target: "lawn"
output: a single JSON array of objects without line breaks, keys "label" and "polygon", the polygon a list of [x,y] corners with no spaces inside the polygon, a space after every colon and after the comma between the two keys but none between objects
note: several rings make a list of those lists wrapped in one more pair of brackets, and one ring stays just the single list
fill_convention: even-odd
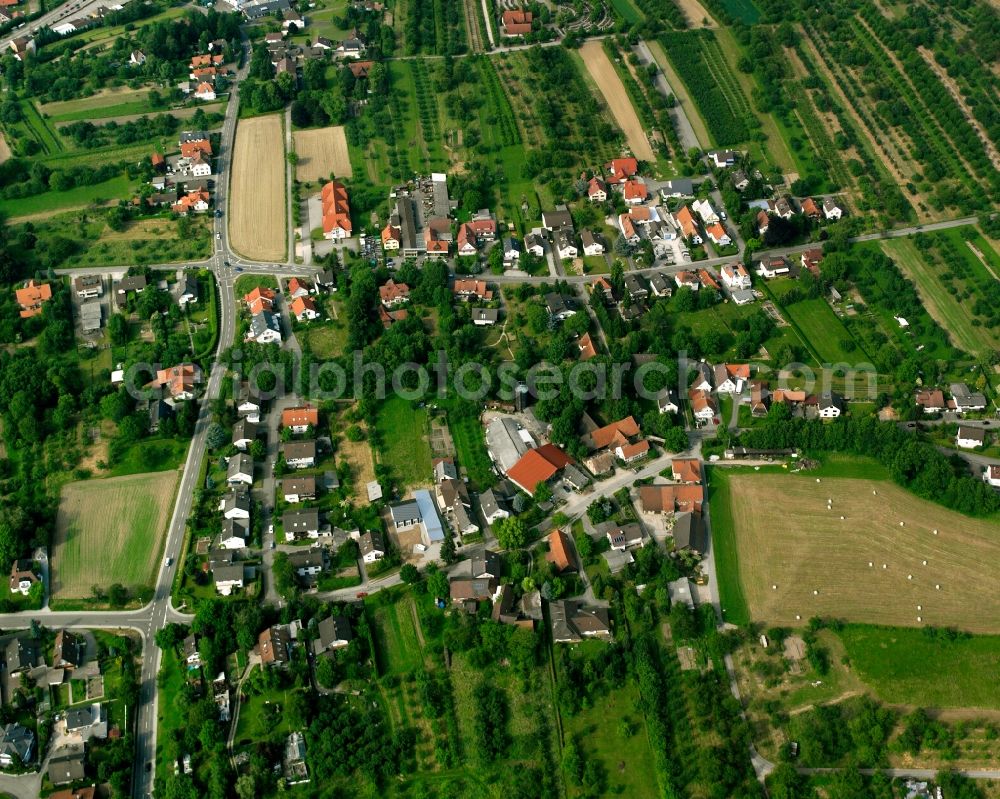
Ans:
[{"label": "lawn", "polygon": [[178,657],[172,649],[161,650],[161,664],[157,679],[158,698],[157,709],[157,728],[156,747],[157,773],[161,775],[173,772],[172,756],[165,751],[165,744],[173,739],[173,731],[182,726],[186,721],[186,714],[177,713],[177,706],[184,681],[184,670]]},{"label": "lawn", "polygon": [[409,595],[405,595],[393,604],[379,607],[373,613],[379,653],[379,669],[381,673],[407,674],[423,665],[423,658],[417,632],[413,602]]},{"label": "lawn", "polygon": [[816,298],[801,301],[784,307],[784,311],[805,338],[805,342],[813,351],[821,364],[852,363],[865,358],[864,353],[858,349],[849,349],[852,345],[856,347],[852,336],[824,299]]},{"label": "lawn", "polygon": [[[913,241],[907,238],[900,238],[881,242],[882,248],[896,263],[907,277],[913,281],[929,313],[940,326],[950,334],[955,346],[972,354],[980,354],[998,348],[998,336],[986,326],[974,324],[973,302],[960,300],[955,294],[950,293],[942,280],[940,267],[928,261],[916,247]],[[981,270],[981,265],[962,240],[958,245]]]},{"label": "lawn", "polygon": [[393,396],[386,399],[379,410],[376,425],[381,445],[376,448],[379,461],[391,469],[394,477],[407,486],[419,485],[430,478],[432,469],[431,454],[427,432],[427,414],[424,408],[414,408],[411,402],[399,396]]},{"label": "lawn", "polygon": [[995,585],[991,567],[1000,555],[1000,525],[992,521],[970,518],[917,497],[885,480],[819,476],[811,472],[795,476],[777,468],[756,472],[742,469],[720,476],[720,470],[712,469],[710,507],[722,601],[728,621],[746,622],[741,594],[753,621],[796,626],[815,616],[897,626],[952,626],[978,633],[1000,632],[1000,592],[983,587]]},{"label": "lawn", "polygon": [[16,199],[0,200],[0,213],[16,221],[17,217],[21,217],[69,208],[86,206],[95,203],[102,204],[108,201],[122,199],[130,193],[132,182],[127,176],[123,175],[94,185],[80,186],[64,191],[51,191]]},{"label": "lawn", "polygon": [[189,441],[170,438],[148,438],[133,445],[124,452],[108,472],[108,477],[119,477],[144,473],[159,472],[177,469],[186,457]]},{"label": "lawn", "polygon": [[[343,320],[330,318],[319,323],[313,322],[308,327],[297,330],[297,334],[307,343],[314,356],[323,359],[329,359],[343,354],[348,334],[347,326]],[[327,305],[327,311],[333,306],[335,301],[331,300]]]},{"label": "lawn", "polygon": [[[954,640],[946,640],[940,635],[933,637],[923,630],[862,625],[848,625],[838,633],[845,646],[852,667],[864,682],[870,685],[883,701],[892,704],[904,704],[940,708],[1000,709],[1000,683],[995,678],[997,664],[1000,660],[1000,636],[975,636]],[[946,664],[947,679],[942,679],[942,664]]]},{"label": "lawn", "polygon": [[116,583],[132,586],[150,584],[162,553],[162,541],[168,522],[178,476],[175,471],[67,483],[62,490],[53,545],[52,566],[52,593],[54,598],[80,599],[91,597],[91,587],[96,584],[105,588]]},{"label": "lawn", "polygon": [[234,285],[234,292],[237,298],[241,298],[252,291],[256,288],[266,288],[277,291],[278,287],[277,279],[271,275],[259,275],[245,274],[238,277]]},{"label": "lawn", "polygon": [[612,0],[612,6],[625,22],[629,26],[644,20],[644,15],[635,6],[631,0]]},{"label": "lawn", "polygon": [[449,417],[448,424],[455,446],[459,465],[463,466],[474,490],[483,490],[495,482],[496,476],[486,448],[484,430],[478,416],[463,416],[458,418]]},{"label": "lawn", "polygon": [[[607,795],[625,796],[631,799],[656,799],[659,795],[653,759],[642,713],[643,704],[637,686],[630,679],[624,686],[610,691],[597,702],[594,707],[584,709],[573,716],[563,716],[565,736],[578,739],[582,757],[586,763],[593,758],[601,764],[609,782]],[[619,728],[623,722],[631,726],[632,734],[624,739]],[[570,796],[579,795],[570,791]]]}]

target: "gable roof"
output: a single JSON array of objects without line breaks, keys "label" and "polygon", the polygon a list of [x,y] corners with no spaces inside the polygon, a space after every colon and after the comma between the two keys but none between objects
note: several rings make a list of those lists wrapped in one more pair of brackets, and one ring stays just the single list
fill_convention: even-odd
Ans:
[{"label": "gable roof", "polygon": [[689,485],[668,484],[664,485],[645,485],[639,487],[639,498],[644,512],[656,513],[671,512],[677,510],[701,510],[704,494],[704,488],[699,484]]},{"label": "gable roof", "polygon": [[546,555],[546,560],[553,564],[558,571],[563,571],[573,568],[573,562],[569,550],[569,538],[562,530],[553,530],[548,537],[549,551]]},{"label": "gable roof", "polygon": [[307,405],[285,409],[282,413],[282,427],[307,426],[317,426],[319,421],[318,414],[318,408]]},{"label": "gable roof", "polygon": [[671,460],[672,475],[674,480],[683,483],[701,483],[701,462],[696,458],[682,458]]},{"label": "gable roof", "polygon": [[597,429],[591,432],[590,436],[595,448],[602,449],[615,444],[625,444],[627,439],[639,434],[640,428],[634,417],[630,416]]},{"label": "gable roof", "polygon": [[570,463],[569,457],[561,450],[553,444],[545,444],[540,447],[528,450],[507,472],[507,476],[526,492],[533,493],[538,483],[548,481],[561,469]]}]

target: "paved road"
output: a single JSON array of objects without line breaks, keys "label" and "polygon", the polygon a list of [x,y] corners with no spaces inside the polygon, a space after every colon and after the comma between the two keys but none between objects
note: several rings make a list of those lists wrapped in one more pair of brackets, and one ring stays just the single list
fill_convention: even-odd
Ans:
[{"label": "paved road", "polygon": [[62,4],[22,27],[13,29],[0,39],[0,50],[6,51],[11,41],[21,36],[30,35],[42,27],[51,27],[64,21],[88,15],[107,3],[102,0],[91,0],[84,2],[77,1]]}]

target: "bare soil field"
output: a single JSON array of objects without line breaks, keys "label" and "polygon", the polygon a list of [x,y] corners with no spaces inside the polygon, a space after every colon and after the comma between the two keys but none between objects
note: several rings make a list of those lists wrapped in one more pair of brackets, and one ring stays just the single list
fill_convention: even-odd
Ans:
[{"label": "bare soil field", "polygon": [[713,28],[717,27],[717,23],[698,0],[679,0],[678,5],[685,16],[691,28],[699,28],[706,27]]},{"label": "bare soil field", "polygon": [[98,585],[105,588],[117,582],[129,587],[150,584],[161,554],[162,544],[179,472],[167,471],[69,483],[62,490],[53,545],[52,566],[52,594],[58,598],[86,598],[91,596],[91,586]]},{"label": "bare soil field", "polygon": [[729,475],[734,534],[739,554],[739,573],[752,619],[794,627],[817,615],[892,626],[952,626],[978,633],[1000,632],[1000,586],[992,573],[1000,553],[1000,525],[991,521],[969,518],[919,498],[886,481],[830,478],[817,482],[809,477],[779,474]]},{"label": "bare soil field", "polygon": [[0,165],[11,158],[12,154],[11,150],[3,134],[0,132]]},{"label": "bare soil field", "polygon": [[654,162],[656,158],[646,136],[642,125],[633,107],[622,83],[604,49],[601,41],[591,39],[580,48],[580,53],[589,73],[599,88],[617,123],[625,134],[628,145],[635,157],[643,161]]},{"label": "bare soil field", "polygon": [[348,441],[346,437],[339,440],[337,448],[339,459],[346,460],[351,469],[351,477],[354,488],[352,500],[355,505],[368,504],[366,485],[375,479],[374,470],[374,462],[370,444],[367,440],[356,442]]},{"label": "bare soil field", "polygon": [[285,163],[282,124],[278,114],[239,121],[238,125],[230,186],[229,231],[234,249],[245,257],[255,260],[284,260],[287,254],[285,188]]},{"label": "bare soil field", "polygon": [[353,176],[344,126],[332,126],[318,129],[293,132],[294,147],[298,157],[296,176],[299,181],[308,182],[328,179],[332,173],[337,178],[349,179]]}]

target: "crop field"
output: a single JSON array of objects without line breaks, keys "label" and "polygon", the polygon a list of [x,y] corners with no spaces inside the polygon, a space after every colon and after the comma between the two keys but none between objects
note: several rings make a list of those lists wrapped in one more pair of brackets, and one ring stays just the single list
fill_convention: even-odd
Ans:
[{"label": "crop field", "polygon": [[800,476],[774,472],[753,473],[712,471],[713,496],[721,499],[718,515],[714,497],[711,502],[723,604],[728,619],[737,622],[742,614],[739,595],[744,595],[750,618],[771,624],[799,626],[814,615],[903,627],[952,626],[978,633],[1000,632],[1000,587],[992,577],[993,565],[1000,556],[1000,526],[996,522],[969,518],[917,497],[884,480]]},{"label": "crop field", "polygon": [[231,196],[228,215],[232,240],[234,249],[246,257],[257,260],[284,260],[287,252],[285,189],[285,163],[282,124],[279,115],[269,115],[240,121],[237,131],[231,181]]},{"label": "crop field", "polygon": [[350,179],[353,175],[345,132],[343,126],[333,126],[325,128],[293,132],[294,149],[298,156],[296,168],[296,176],[299,181],[308,182],[328,179],[331,174],[341,179]]},{"label": "crop field", "polygon": [[52,593],[54,597],[76,599],[90,597],[92,586],[99,585],[105,588],[115,583],[131,586],[149,584],[161,556],[161,542],[166,529],[178,475],[176,470],[70,483],[64,486],[61,495],[52,555]]},{"label": "crop field", "polygon": [[376,425],[382,443],[380,447],[380,461],[391,469],[394,476],[407,486],[420,484],[428,479],[432,471],[431,454],[427,431],[427,413],[423,408],[413,408],[410,402],[398,396],[393,396],[385,401],[379,410]]},{"label": "crop field", "polygon": [[589,73],[597,85],[618,125],[623,130],[629,147],[636,158],[648,162],[655,161],[655,155],[649,143],[642,124],[616,71],[604,49],[601,41],[592,40],[585,43],[579,51]]}]

